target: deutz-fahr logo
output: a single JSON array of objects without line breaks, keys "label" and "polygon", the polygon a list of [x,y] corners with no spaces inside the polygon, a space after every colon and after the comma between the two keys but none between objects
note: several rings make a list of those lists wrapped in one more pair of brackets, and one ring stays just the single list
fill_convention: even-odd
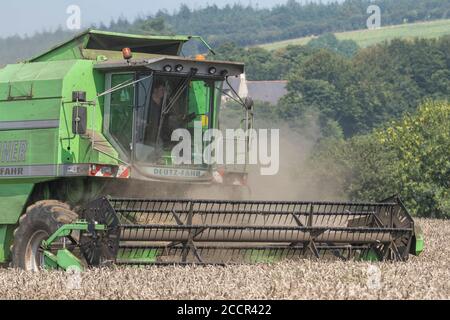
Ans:
[{"label": "deutz-fahr logo", "polygon": [[[27,149],[28,145],[27,141],[0,141],[0,166],[3,164],[9,164],[25,162],[26,161]],[[0,176],[18,176],[23,175],[23,168],[13,167],[0,167]]]},{"label": "deutz-fahr logo", "polygon": [[0,163],[17,163],[26,161],[26,156],[28,144],[27,141],[0,141]]}]

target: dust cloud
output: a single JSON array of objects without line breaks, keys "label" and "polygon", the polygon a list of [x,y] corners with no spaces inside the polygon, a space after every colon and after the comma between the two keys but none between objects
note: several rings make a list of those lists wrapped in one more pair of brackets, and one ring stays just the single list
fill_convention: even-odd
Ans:
[{"label": "dust cloud", "polygon": [[[347,200],[339,184],[340,179],[320,180],[315,173],[318,169],[326,172],[326,168],[318,168],[319,164],[311,161],[310,156],[322,135],[316,119],[312,118],[307,125],[295,128],[280,121],[276,121],[264,115],[256,115],[255,129],[279,129],[280,136],[279,145],[279,170],[277,174],[269,176],[261,175],[261,165],[249,165],[247,169],[248,174],[247,187],[240,187],[223,185],[199,184],[188,184],[177,181],[168,183],[138,181],[134,180],[127,184],[121,183],[109,188],[108,194],[114,196],[121,196],[126,195],[134,198],[193,199],[240,200],[307,201],[320,201]],[[227,113],[221,126],[221,130],[240,128],[242,123],[242,113],[234,111]]]},{"label": "dust cloud", "polygon": [[[279,121],[275,121],[263,115],[259,117],[256,113],[255,129],[279,129],[280,135],[279,146],[280,154],[279,158],[280,162],[279,172],[275,175],[269,176],[262,176],[260,165],[250,165],[248,169],[248,188],[242,188],[238,190],[228,187],[192,188],[188,193],[192,198],[213,199],[238,200],[320,201],[347,200],[339,184],[340,179],[336,179],[324,181],[318,179],[314,173],[318,168],[319,164],[312,162],[310,158],[312,152],[321,137],[320,129],[316,119],[312,118],[307,125],[295,128]],[[231,115],[227,114],[222,128],[239,128],[242,119],[235,114]]]}]

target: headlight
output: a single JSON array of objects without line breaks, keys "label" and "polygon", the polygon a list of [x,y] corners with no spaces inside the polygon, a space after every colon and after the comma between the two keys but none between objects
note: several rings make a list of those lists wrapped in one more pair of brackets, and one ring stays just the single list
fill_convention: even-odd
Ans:
[{"label": "headlight", "polygon": [[171,65],[168,65],[164,66],[163,70],[166,72],[172,72],[172,70],[173,70]]},{"label": "headlight", "polygon": [[208,71],[211,75],[216,73],[217,71],[218,70],[214,67],[210,67]]},{"label": "headlight", "polygon": [[178,72],[182,72],[184,68],[183,65],[179,64],[180,65],[175,66],[175,71]]}]

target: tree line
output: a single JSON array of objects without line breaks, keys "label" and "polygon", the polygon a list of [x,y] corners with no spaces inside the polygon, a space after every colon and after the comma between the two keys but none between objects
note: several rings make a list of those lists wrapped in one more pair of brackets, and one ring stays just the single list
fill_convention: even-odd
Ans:
[{"label": "tree line", "polygon": [[[246,62],[247,68],[247,76],[249,80],[288,79],[288,93],[273,110],[276,115],[297,128],[313,116],[317,116],[323,133],[329,135],[351,137],[358,134],[365,134],[393,119],[399,119],[406,113],[413,113],[422,102],[428,99],[447,99],[450,95],[450,36],[445,36],[439,39],[426,39],[404,40],[399,39],[358,50],[351,55],[331,49],[325,41],[320,41],[324,46],[291,46],[275,51],[270,51],[260,48],[245,49],[232,44],[226,44],[218,49],[218,59],[228,59]],[[334,44],[339,43],[333,36],[323,35],[327,39],[332,39],[329,43]]]},{"label": "tree line", "polygon": [[[450,0],[349,0],[339,3],[312,3],[303,4],[290,0],[285,4],[276,6],[271,9],[240,5],[228,5],[222,8],[212,5],[194,10],[183,4],[178,11],[172,14],[165,11],[160,11],[155,14],[130,21],[122,18],[113,21],[108,25],[101,24],[96,27],[103,30],[144,34],[190,34],[201,35],[209,42],[216,47],[228,42],[233,42],[240,46],[248,46],[299,37],[354,30],[366,28],[366,21],[369,16],[367,9],[369,5],[375,4],[380,6],[382,13],[382,25],[389,25],[400,24],[406,22],[424,21],[450,18]],[[53,32],[43,32],[24,38],[16,36],[0,40],[0,65],[31,57],[70,37],[74,34],[60,29]],[[201,43],[192,46],[187,53],[206,50]]]}]

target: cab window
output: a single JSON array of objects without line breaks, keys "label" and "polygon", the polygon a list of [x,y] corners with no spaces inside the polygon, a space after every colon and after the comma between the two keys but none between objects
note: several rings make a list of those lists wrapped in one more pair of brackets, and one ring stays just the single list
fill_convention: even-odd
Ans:
[{"label": "cab window", "polygon": [[[110,95],[109,110],[108,132],[110,136],[114,141],[114,143],[119,145],[122,150],[128,155],[130,154],[132,139],[133,117],[134,93],[134,87],[131,85],[115,91]],[[111,88],[134,81],[134,74],[111,74]]]}]

